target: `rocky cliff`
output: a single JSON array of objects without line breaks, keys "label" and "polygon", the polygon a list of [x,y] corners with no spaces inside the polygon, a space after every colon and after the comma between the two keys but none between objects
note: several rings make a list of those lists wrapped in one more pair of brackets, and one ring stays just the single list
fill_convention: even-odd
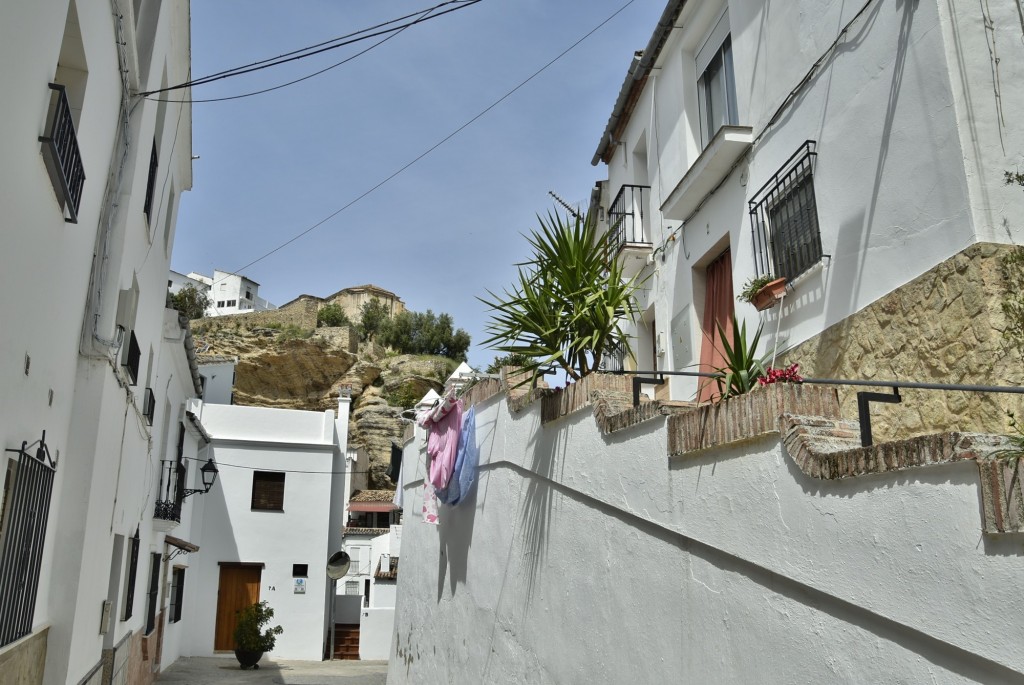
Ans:
[{"label": "rocky cliff", "polygon": [[365,448],[370,457],[369,488],[394,488],[386,475],[390,460],[391,441],[402,436],[405,427],[400,412],[416,403],[429,389],[440,390],[457,363],[445,357],[394,355],[376,345],[359,343],[354,331],[347,328],[302,329],[295,326],[266,326],[258,318],[243,314],[193,321],[193,330],[200,354],[233,355],[238,357],[234,390],[234,403],[241,405],[322,411],[336,408],[341,387],[350,386],[353,400],[349,426],[349,446]]}]

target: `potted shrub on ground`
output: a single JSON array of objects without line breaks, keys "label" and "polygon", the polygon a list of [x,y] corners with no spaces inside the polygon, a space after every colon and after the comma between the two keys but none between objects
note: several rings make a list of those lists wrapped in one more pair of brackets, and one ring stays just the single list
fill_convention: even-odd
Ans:
[{"label": "potted shrub on ground", "polygon": [[784,295],[787,282],[786,278],[775,278],[769,273],[761,276],[749,278],[737,299],[753,304],[759,312],[772,307]]},{"label": "potted shrub on ground", "polygon": [[272,628],[263,629],[264,625],[268,624],[274,616],[274,611],[265,600],[245,607],[238,614],[238,622],[234,633],[235,645],[235,654],[243,670],[252,667],[258,669],[258,663],[264,653],[273,650],[276,643],[276,636],[283,633],[283,628],[279,625]]}]

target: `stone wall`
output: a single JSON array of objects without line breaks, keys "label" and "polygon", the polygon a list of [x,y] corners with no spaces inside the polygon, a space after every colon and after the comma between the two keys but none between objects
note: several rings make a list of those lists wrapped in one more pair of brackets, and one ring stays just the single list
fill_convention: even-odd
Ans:
[{"label": "stone wall", "polygon": [[194,323],[192,328],[200,330],[214,330],[239,327],[256,328],[274,325],[288,326],[293,325],[303,329],[315,329],[317,322],[317,313],[321,304],[318,299],[302,297],[281,309],[257,312],[250,312],[214,317],[206,317]]},{"label": "stone wall", "polygon": [[48,628],[44,628],[36,632],[0,649],[0,685],[36,685],[42,683],[46,656]]},{"label": "stone wall", "polygon": [[[1021,361],[1005,347],[1001,336],[1005,324],[1000,304],[1006,288],[999,271],[999,259],[1013,247],[982,242],[970,247],[817,336],[780,356],[780,365],[798,362],[803,376],[820,378],[896,380],[979,385],[1022,385],[1024,378]],[[876,440],[890,440],[939,431],[1007,432],[1006,409],[1022,412],[1023,396],[990,393],[901,390],[902,404],[872,405],[872,430]],[[857,416],[856,388],[839,387],[844,416]]]}]

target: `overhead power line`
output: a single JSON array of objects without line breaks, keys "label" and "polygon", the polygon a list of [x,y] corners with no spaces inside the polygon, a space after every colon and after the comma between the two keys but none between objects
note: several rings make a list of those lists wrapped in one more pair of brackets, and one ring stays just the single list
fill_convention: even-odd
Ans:
[{"label": "overhead power line", "polygon": [[[239,76],[303,59],[380,36],[386,37],[363,51],[331,66],[306,76],[278,86],[251,93],[229,97],[204,100],[163,100],[169,102],[204,102],[236,99],[284,87],[310,78],[347,62],[388,40],[404,30],[416,25],[477,4],[480,0],[447,0],[435,6],[323,42],[266,59],[206,76],[188,80],[179,84],[140,93],[141,96],[147,97],[161,93],[204,85],[232,77]],[[382,30],[376,30],[394,24],[399,24]],[[457,6],[438,11],[449,5]]]},{"label": "overhead power line", "polygon": [[624,4],[553,58],[481,111],[440,140],[389,175],[341,207],[309,227],[250,262],[233,271],[239,273],[260,262],[303,237],[376,191],[456,136],[537,77],[590,37],[636,1],[628,0]]}]

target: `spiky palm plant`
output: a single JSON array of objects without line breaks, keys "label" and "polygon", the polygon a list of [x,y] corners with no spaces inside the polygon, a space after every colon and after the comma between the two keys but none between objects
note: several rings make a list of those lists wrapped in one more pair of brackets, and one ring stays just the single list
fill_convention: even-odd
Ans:
[{"label": "spiky palm plant", "polygon": [[760,325],[748,346],[747,340],[746,321],[739,325],[734,313],[732,323],[732,342],[728,340],[725,332],[720,324],[716,322],[725,363],[721,368],[715,370],[724,377],[715,378],[721,398],[725,399],[748,392],[756,386],[758,379],[766,374],[764,360],[757,357],[757,349],[762,330]]},{"label": "spiky palm plant", "polygon": [[517,282],[500,296],[488,290],[489,298],[478,298],[494,312],[486,328],[490,335],[484,344],[502,353],[521,355],[530,361],[523,367],[534,376],[541,367],[553,364],[563,369],[570,378],[579,379],[599,368],[602,356],[616,344],[623,344],[627,355],[631,352],[628,337],[622,329],[623,322],[634,320],[636,313],[635,292],[641,284],[637,276],[625,278],[620,264],[609,257],[608,233],[598,235],[595,223],[585,215],[563,216],[550,212],[545,217],[538,215],[539,227],[526,236],[533,250],[531,259],[518,265]]}]

